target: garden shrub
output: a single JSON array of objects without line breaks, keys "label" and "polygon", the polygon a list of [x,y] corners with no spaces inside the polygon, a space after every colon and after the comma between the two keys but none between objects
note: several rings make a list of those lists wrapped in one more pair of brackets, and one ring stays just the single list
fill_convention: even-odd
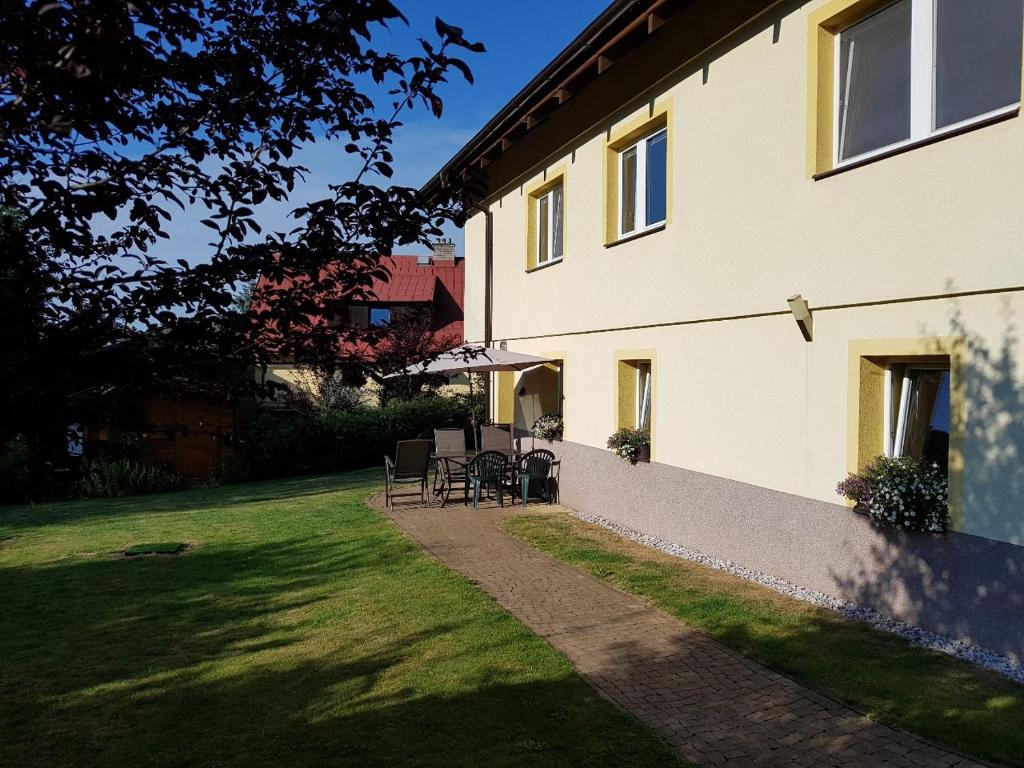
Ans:
[{"label": "garden shrub", "polygon": [[[431,397],[391,402],[379,408],[365,407],[352,410],[328,410],[304,412],[267,412],[259,416],[241,431],[235,447],[235,456],[211,475],[211,483],[338,471],[383,464],[383,457],[394,453],[396,441],[417,438],[433,438],[434,428],[470,428],[473,411],[479,407],[478,401],[463,397]],[[467,442],[472,440],[467,432]]]},{"label": "garden shrub", "polygon": [[176,473],[159,466],[145,464],[128,459],[110,461],[100,460],[93,463],[78,485],[79,495],[88,498],[111,498],[162,492],[174,490],[181,486],[182,480]]},{"label": "garden shrub", "polygon": [[859,473],[851,474],[837,485],[837,493],[856,503],[872,520],[876,527],[890,526],[906,530],[914,530],[937,533],[946,531],[949,523],[947,480],[935,463],[922,462],[910,457],[890,458],[879,456]]},{"label": "garden shrub", "polygon": [[31,493],[33,483],[32,458],[30,449],[24,438],[20,435],[0,445],[0,503],[20,502],[25,500]]}]

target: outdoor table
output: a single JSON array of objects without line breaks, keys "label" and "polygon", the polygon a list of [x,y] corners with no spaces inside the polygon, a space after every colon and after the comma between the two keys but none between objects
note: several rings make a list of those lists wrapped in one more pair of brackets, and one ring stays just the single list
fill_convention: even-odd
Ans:
[{"label": "outdoor table", "polygon": [[[441,498],[441,507],[446,506],[452,491],[451,471],[453,466],[460,467],[466,469],[473,459],[486,451],[480,450],[467,449],[460,451],[437,451],[430,455],[436,462],[437,468],[433,492],[435,496]],[[490,449],[490,451],[504,454],[507,459],[514,460],[521,453],[513,449]],[[464,487],[464,503],[468,503],[468,489]]]}]

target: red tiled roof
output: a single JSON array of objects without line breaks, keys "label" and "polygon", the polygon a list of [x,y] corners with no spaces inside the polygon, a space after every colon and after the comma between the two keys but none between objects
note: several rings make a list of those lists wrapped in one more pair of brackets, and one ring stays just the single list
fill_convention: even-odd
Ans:
[{"label": "red tiled roof", "polygon": [[[464,259],[441,260],[421,265],[416,255],[394,255],[382,259],[381,264],[391,273],[388,280],[374,279],[370,287],[373,298],[361,303],[376,305],[411,304],[432,304],[433,334],[438,342],[455,347],[464,341],[464,328],[463,315],[465,282],[464,273]],[[256,290],[257,297],[262,286],[270,282],[262,275]]]},{"label": "red tiled roof", "polygon": [[455,263],[421,265],[417,263],[417,257],[402,255],[385,258],[381,262],[391,273],[390,281],[374,280],[372,290],[380,303],[403,303],[430,302],[434,300],[435,284],[441,272],[450,273]]}]

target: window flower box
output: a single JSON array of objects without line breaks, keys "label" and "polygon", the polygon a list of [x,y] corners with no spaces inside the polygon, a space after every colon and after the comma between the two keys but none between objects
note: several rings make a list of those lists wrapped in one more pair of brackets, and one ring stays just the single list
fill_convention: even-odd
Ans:
[{"label": "window flower box", "polygon": [[613,451],[621,458],[634,465],[640,462],[650,462],[650,434],[648,430],[628,428],[620,429],[607,439],[607,447]]},{"label": "window flower box", "polygon": [[856,503],[858,510],[870,517],[875,527],[889,527],[933,533],[945,533],[949,523],[947,480],[936,463],[923,462],[911,457],[888,458],[879,456],[859,473],[851,474],[837,485],[837,493]]}]

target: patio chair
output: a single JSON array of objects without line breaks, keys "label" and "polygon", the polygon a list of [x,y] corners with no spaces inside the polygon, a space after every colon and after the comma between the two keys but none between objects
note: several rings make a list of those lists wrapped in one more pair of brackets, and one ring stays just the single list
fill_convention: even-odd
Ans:
[{"label": "patio chair", "polygon": [[481,450],[486,451],[500,451],[510,455],[512,449],[512,436],[511,425],[485,425],[481,427]]},{"label": "patio chair", "polygon": [[[465,464],[461,462],[447,462],[439,458],[436,462],[434,480],[434,493],[438,494],[444,483],[449,482],[452,489],[458,484],[463,485],[465,500],[468,500],[468,482],[465,470]],[[455,453],[466,453],[466,441],[464,429],[458,428],[451,429],[434,429],[434,450],[438,453],[448,452]]]},{"label": "patio chair", "polygon": [[394,461],[385,455],[386,485],[386,503],[389,508],[393,508],[394,498],[398,496],[406,496],[415,495],[415,491],[398,494],[395,493],[395,486],[399,484],[419,483],[421,500],[430,505],[427,489],[431,443],[429,439],[398,441]]},{"label": "patio chair", "polygon": [[474,458],[467,466],[467,472],[468,480],[473,490],[472,502],[474,510],[478,508],[481,492],[490,487],[494,487],[499,505],[503,508],[503,493],[507,486],[507,459],[506,455],[497,451],[485,451]]},{"label": "patio chair", "polygon": [[435,451],[440,452],[464,452],[466,448],[465,431],[460,428],[446,429],[434,429],[434,437]]},{"label": "patio chair", "polygon": [[525,454],[515,463],[512,489],[514,501],[515,492],[519,490],[522,506],[526,507],[532,484],[542,485],[541,495],[548,503],[552,503],[551,478],[552,468],[556,461],[554,452],[543,449],[536,449]]}]

